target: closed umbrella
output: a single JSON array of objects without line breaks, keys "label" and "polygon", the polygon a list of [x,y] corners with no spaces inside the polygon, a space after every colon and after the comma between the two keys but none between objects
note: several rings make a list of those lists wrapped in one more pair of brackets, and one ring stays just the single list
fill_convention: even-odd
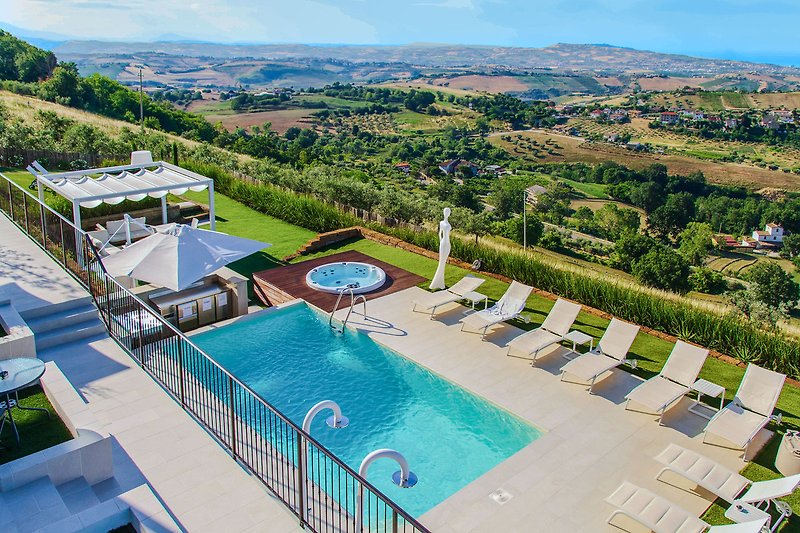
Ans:
[{"label": "closed umbrella", "polygon": [[270,246],[270,244],[207,230],[197,229],[183,224],[175,224],[164,228],[160,228],[158,232],[141,240],[102,260],[105,269],[112,276],[127,276],[178,291],[185,289],[200,279],[226,265]]}]

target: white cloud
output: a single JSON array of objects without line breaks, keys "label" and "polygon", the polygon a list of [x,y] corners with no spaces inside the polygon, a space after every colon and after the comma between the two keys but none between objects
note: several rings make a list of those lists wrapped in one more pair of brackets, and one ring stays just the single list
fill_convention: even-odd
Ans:
[{"label": "white cloud", "polygon": [[127,0],[123,2],[100,0],[8,0],[9,8],[2,10],[5,21],[16,26],[86,39],[123,40],[149,40],[165,34],[219,42],[305,42],[326,43],[377,42],[378,36],[374,27],[344,12],[338,7],[315,0],[269,1],[230,0],[226,3],[215,0],[196,0],[189,4],[166,3],[161,0]]}]

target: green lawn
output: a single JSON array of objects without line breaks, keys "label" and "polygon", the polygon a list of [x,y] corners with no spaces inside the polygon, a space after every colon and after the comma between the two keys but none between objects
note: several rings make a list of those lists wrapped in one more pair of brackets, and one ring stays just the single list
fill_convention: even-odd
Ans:
[{"label": "green lawn", "polygon": [[579,192],[584,194],[587,198],[609,199],[610,198],[606,192],[606,185],[595,183],[584,183],[567,179],[559,178],[559,180],[569,185]]},{"label": "green lawn", "polygon": [[0,465],[53,446],[71,439],[72,435],[58,416],[40,386],[35,386],[20,391],[19,396],[20,404],[25,407],[31,407],[46,408],[52,415],[48,418],[43,412],[14,409],[12,413],[18,429],[20,438],[20,447],[17,446],[10,424],[6,423],[0,438]]}]

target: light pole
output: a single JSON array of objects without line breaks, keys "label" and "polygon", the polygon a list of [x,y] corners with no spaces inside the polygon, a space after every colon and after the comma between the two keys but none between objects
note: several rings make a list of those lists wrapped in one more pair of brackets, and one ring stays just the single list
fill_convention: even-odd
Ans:
[{"label": "light pole", "polygon": [[322,411],[328,409],[332,410],[334,414],[326,419],[326,424],[331,428],[338,429],[347,427],[349,424],[349,419],[343,415],[340,407],[335,401],[329,400],[323,400],[314,405],[307,413],[302,424],[302,434],[298,435],[298,441],[300,445],[299,454],[299,461],[298,484],[301,492],[299,509],[302,516],[307,512],[306,502],[308,494],[308,469],[307,446],[306,440],[303,435],[310,435],[311,424],[316,415]]},{"label": "light pole", "polygon": [[[392,449],[378,449],[368,454],[361,463],[358,473],[361,478],[366,480],[369,467],[374,461],[383,458],[391,459],[398,463],[400,470],[395,472],[392,476],[392,482],[402,488],[410,488],[417,484],[418,478],[409,468],[408,462],[400,452]],[[362,527],[363,519],[362,515],[363,501],[363,485],[359,483],[358,496],[356,503],[356,524],[355,533],[362,533]]]},{"label": "light pole", "polygon": [[139,89],[140,111],[140,125],[142,133],[144,133],[143,112],[143,74],[142,67],[140,64],[139,69],[139,79],[140,85]]},{"label": "light pole", "polygon": [[528,190],[526,187],[523,191],[523,246],[524,250],[527,250],[527,221],[526,216],[527,208]]}]

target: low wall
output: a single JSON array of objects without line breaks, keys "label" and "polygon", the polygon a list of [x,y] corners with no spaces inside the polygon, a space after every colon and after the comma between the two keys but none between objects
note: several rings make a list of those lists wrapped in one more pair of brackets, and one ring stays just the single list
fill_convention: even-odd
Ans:
[{"label": "low wall", "polygon": [[18,357],[29,357],[34,358],[37,354],[34,334],[25,321],[11,304],[9,300],[0,301],[0,325],[7,333],[7,335],[0,337],[0,360]]}]

